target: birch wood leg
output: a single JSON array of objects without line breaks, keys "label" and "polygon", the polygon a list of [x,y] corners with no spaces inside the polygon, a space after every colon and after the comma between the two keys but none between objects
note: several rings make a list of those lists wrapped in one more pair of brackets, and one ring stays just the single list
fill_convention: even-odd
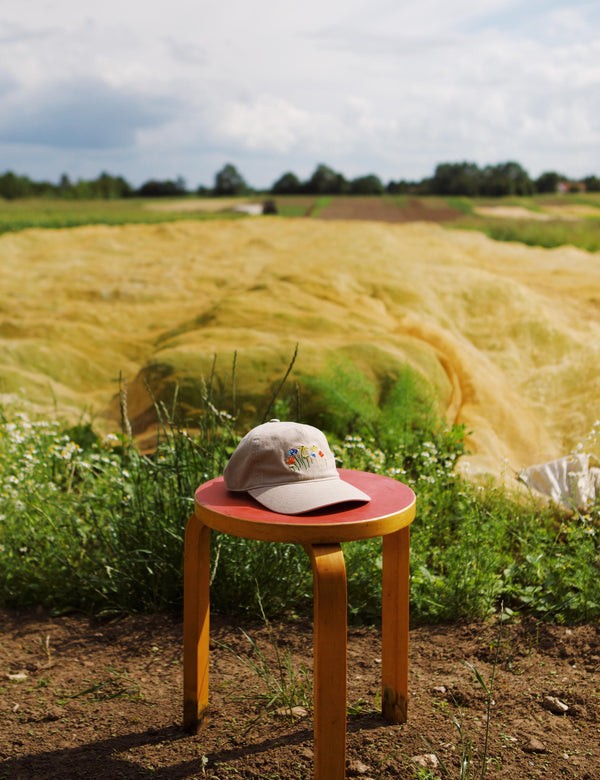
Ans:
[{"label": "birch wood leg", "polygon": [[409,599],[409,568],[410,530],[408,525],[395,532],[383,536],[382,631],[382,714],[391,723],[403,723],[407,721],[408,692]]},{"label": "birch wood leg", "polygon": [[210,528],[202,523],[197,515],[193,515],[186,526],[184,556],[184,729],[195,732],[201,727],[208,705],[209,681],[209,594],[210,572]]},{"label": "birch wood leg", "polygon": [[347,628],[347,590],[344,558],[340,544],[305,545],[311,561],[313,571],[314,589],[314,732],[315,780],[345,780],[346,722]]}]

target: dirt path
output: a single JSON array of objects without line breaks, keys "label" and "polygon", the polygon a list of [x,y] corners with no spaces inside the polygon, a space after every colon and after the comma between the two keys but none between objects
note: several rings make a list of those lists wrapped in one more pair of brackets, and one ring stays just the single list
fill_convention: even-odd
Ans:
[{"label": "dirt path", "polygon": [[[202,734],[190,737],[180,729],[182,689],[181,622],[170,616],[132,617],[102,622],[79,616],[51,617],[43,613],[21,614],[0,612],[0,707],[3,726],[0,735],[0,778],[136,778],[270,778],[304,780],[312,776],[312,717],[310,696],[300,702],[308,712],[293,721],[266,710],[262,680],[248,665],[248,659],[261,668],[261,655],[276,675],[275,647],[265,625],[244,625],[252,643],[241,632],[239,622],[213,617],[211,660],[211,718]],[[441,760],[452,777],[458,777],[461,751],[473,743],[473,769],[480,768],[486,730],[487,696],[467,662],[490,684],[499,636],[497,623],[414,628],[411,633],[409,722],[403,726],[388,726],[377,712],[380,668],[380,634],[376,628],[350,629],[348,684],[348,778],[415,778],[421,761],[433,770],[433,776],[444,777]],[[503,627],[491,701],[487,778],[596,778],[600,776],[600,705],[598,675],[600,668],[600,628],[596,625],[569,628],[530,623]],[[289,653],[297,684],[303,679],[301,667],[312,668],[311,625],[298,621],[272,625],[282,659]]]}]

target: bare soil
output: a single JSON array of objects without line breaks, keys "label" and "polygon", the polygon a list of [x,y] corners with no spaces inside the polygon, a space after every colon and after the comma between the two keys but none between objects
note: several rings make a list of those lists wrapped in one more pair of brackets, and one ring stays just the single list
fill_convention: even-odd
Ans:
[{"label": "bare soil", "polygon": [[[211,629],[211,716],[199,735],[186,734],[181,727],[182,691],[182,625],[178,616],[162,615],[99,620],[77,615],[54,617],[42,612],[23,613],[0,611],[0,778],[212,778],[276,778],[286,780],[311,778],[313,770],[311,698],[301,703],[308,711],[292,719],[266,707],[263,683],[246,661],[260,664],[261,653],[276,674],[275,639],[281,657],[289,653],[296,680],[301,679],[301,666],[312,669],[312,628],[310,622],[294,620],[267,625],[245,624],[229,618],[213,617]],[[379,714],[380,634],[378,628],[350,628],[348,650],[348,702],[347,777],[413,779],[424,765],[433,773],[427,777],[460,777],[460,759],[471,748],[471,777],[480,777],[485,743],[488,696],[468,664],[472,664],[488,687],[495,669],[490,709],[486,778],[600,778],[600,626],[567,627],[526,622],[502,626],[480,623],[415,628],[411,631],[409,720],[405,725],[388,725]]]},{"label": "bare soil", "polygon": [[385,203],[382,199],[365,197],[337,197],[319,213],[319,219],[336,220],[352,219],[369,221],[392,222],[409,222],[422,221],[439,223],[454,220],[461,216],[461,212],[446,204],[440,202],[435,205],[416,198],[409,199],[405,206],[400,207],[391,203]]}]

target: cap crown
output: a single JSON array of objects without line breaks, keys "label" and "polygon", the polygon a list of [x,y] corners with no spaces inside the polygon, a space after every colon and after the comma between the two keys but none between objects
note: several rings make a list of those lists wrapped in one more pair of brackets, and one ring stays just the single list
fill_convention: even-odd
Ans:
[{"label": "cap crown", "polygon": [[246,491],[269,486],[280,485],[315,480],[338,478],[335,460],[324,434],[318,429],[310,425],[272,420],[253,429],[242,439],[224,470],[224,479],[226,487],[233,491]]}]

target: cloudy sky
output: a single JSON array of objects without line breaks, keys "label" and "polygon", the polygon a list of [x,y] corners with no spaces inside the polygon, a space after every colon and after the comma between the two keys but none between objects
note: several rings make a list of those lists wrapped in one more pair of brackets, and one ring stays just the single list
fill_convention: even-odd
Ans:
[{"label": "cloudy sky", "polygon": [[63,172],[76,178],[95,178],[103,171],[123,176],[136,187],[150,178],[184,178],[189,188],[214,184],[214,174],[230,161],[254,187],[270,186],[283,172],[292,171],[305,180],[321,161],[350,178],[376,172],[384,181],[431,176],[438,162],[469,160],[481,165],[516,159],[533,177],[552,169],[573,177],[600,173],[600,3],[596,0],[307,0],[100,0],[0,0],[0,169],[57,182]]}]

